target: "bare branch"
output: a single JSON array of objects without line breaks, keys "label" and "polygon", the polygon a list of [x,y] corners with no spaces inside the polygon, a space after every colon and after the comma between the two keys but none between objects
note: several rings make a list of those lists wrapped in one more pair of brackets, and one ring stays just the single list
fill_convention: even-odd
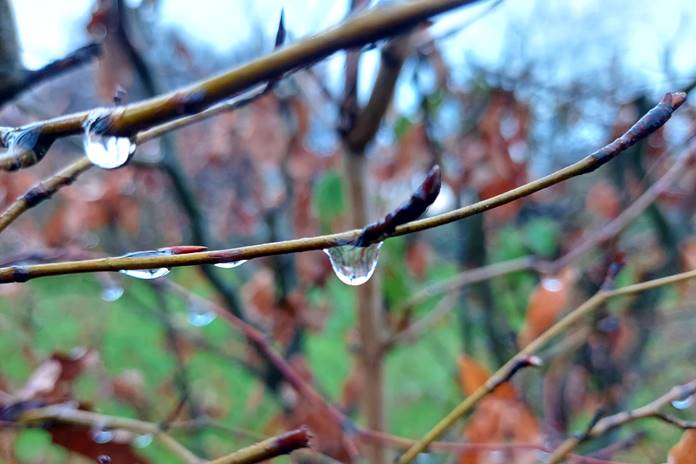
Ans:
[{"label": "bare branch", "polygon": [[50,63],[36,70],[24,70],[20,73],[10,82],[4,82],[0,87],[0,105],[1,105],[13,99],[23,92],[47,80],[54,78],[83,65],[90,62],[102,53],[102,48],[100,44],[92,43],[71,52],[65,56]]},{"label": "bare branch", "polygon": [[412,462],[418,454],[422,452],[458,420],[474,408],[490,391],[490,385],[498,385],[501,381],[509,376],[524,357],[535,355],[538,351],[552,340],[601,307],[607,300],[620,296],[626,296],[643,292],[655,288],[696,278],[696,270],[689,271],[624,287],[614,290],[602,289],[541,334],[513,357],[493,374],[484,385],[480,387],[458,405],[444,418],[439,422],[418,442],[399,458],[398,463],[403,464]]},{"label": "bare branch", "polygon": [[696,379],[685,384],[673,387],[669,392],[642,407],[629,411],[623,411],[600,419],[593,424],[580,436],[569,438],[556,448],[549,458],[549,464],[555,464],[562,460],[581,443],[590,439],[599,437],[608,431],[637,420],[645,418],[655,418],[682,429],[691,429],[696,428],[696,423],[682,420],[663,413],[660,410],[672,402],[696,394]]},{"label": "bare branch", "polygon": [[[335,234],[255,245],[241,248],[194,253],[184,255],[143,257],[120,257],[0,268],[0,283],[23,282],[33,278],[54,275],[134,269],[148,269],[162,267],[175,267],[236,261],[280,254],[291,253],[334,247],[355,241],[361,234],[362,230],[352,230]],[[414,221],[398,226],[391,236],[400,236],[440,226],[484,212],[528,195],[568,179],[594,170],[654,131],[667,121],[670,114],[685,102],[685,93],[667,93],[659,104],[644,116],[624,134],[613,142],[577,162],[544,177],[498,195],[462,208],[428,218]]]},{"label": "bare branch", "polygon": [[[225,100],[253,87],[279,78],[289,71],[307,66],[340,50],[362,46],[399,33],[415,26],[425,19],[457,7],[471,3],[476,0],[419,0],[408,3],[369,10],[345,21],[341,26],[325,31],[298,43],[291,45],[234,69],[167,94],[115,109],[110,113],[104,126],[104,134],[128,137],[133,136],[139,132],[181,117],[198,113],[221,101]],[[29,146],[22,146],[16,151],[0,158],[0,168],[7,170],[21,169],[39,162],[52,143],[58,138],[81,133],[90,112],[82,112],[32,124],[30,128],[37,142]]]}]

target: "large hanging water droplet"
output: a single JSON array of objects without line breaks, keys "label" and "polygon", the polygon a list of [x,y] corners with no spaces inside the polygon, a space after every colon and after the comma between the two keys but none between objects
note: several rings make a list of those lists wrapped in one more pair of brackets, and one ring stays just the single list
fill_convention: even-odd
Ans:
[{"label": "large hanging water droplet", "polygon": [[95,443],[102,444],[108,443],[112,441],[114,437],[113,431],[103,429],[99,429],[92,431],[92,439]]},{"label": "large hanging water droplet", "polygon": [[674,408],[679,410],[683,410],[688,408],[694,403],[694,399],[695,399],[694,395],[688,395],[686,397],[674,400],[671,403]]},{"label": "large hanging water droplet", "polygon": [[188,320],[191,325],[197,327],[203,327],[208,325],[214,321],[216,317],[215,312],[207,308],[202,305],[195,302],[191,302],[188,308]]},{"label": "large hanging water droplet", "polygon": [[136,145],[127,137],[118,137],[104,134],[108,127],[109,112],[103,109],[92,111],[83,124],[84,132],[84,137],[83,142],[86,155],[93,164],[104,169],[114,169],[124,165],[135,151]]},{"label": "large hanging water droplet", "polygon": [[354,286],[361,285],[368,281],[375,271],[379,256],[379,251],[382,245],[382,241],[366,247],[357,247],[352,245],[348,245],[330,248],[323,250],[329,257],[333,269],[338,278],[346,284]]},{"label": "large hanging water droplet", "polygon": [[[146,269],[142,269],[120,270],[119,272],[128,276],[141,279],[150,280],[165,276],[170,273],[170,269],[162,267],[163,268]],[[153,250],[147,250],[145,251],[139,251],[126,254],[124,257],[140,257],[163,256],[171,255],[171,251]]]},{"label": "large hanging water droplet", "polygon": [[217,267],[226,269],[235,268],[247,262],[249,260],[237,260],[239,261],[235,261],[213,264]]}]

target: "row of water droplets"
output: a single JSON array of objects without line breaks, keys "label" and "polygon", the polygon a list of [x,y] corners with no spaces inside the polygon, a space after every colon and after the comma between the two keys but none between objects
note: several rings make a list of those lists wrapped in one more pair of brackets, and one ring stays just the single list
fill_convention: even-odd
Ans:
[{"label": "row of water droplets", "polygon": [[[115,433],[109,429],[101,427],[96,427],[91,432],[91,437],[94,442],[98,444],[106,444],[112,442],[115,438]],[[153,434],[141,434],[134,437],[132,441],[132,445],[137,448],[144,448],[150,445],[153,440]]]},{"label": "row of water droplets", "polygon": [[[91,111],[83,124],[84,132],[84,147],[86,155],[93,164],[104,169],[115,169],[125,164],[134,153],[136,146],[132,139],[105,134],[108,127],[111,111],[105,108]],[[324,249],[330,260],[333,269],[338,278],[346,284],[355,286],[363,284],[368,281],[375,271],[382,242],[365,247],[358,247],[351,245],[347,245]],[[170,271],[167,267],[152,269],[120,270],[120,272],[131,277],[149,280],[166,276]],[[150,250],[130,253],[124,257],[148,257],[170,255],[171,251],[161,250]],[[116,301],[123,293],[123,289],[119,287],[113,287],[104,290],[103,297],[106,301]],[[228,269],[238,267],[247,261],[240,260],[231,262],[214,264],[218,267]],[[207,325],[207,321],[210,317],[198,312],[199,316],[192,318],[191,323],[195,325]]]},{"label": "row of water droplets", "polygon": [[[195,301],[191,300],[188,306],[188,311],[187,320],[192,326],[199,327],[203,327],[208,325],[216,319],[216,314],[204,305]],[[151,280],[163,277],[170,273],[170,269],[165,267],[160,268],[120,270],[119,272],[130,277],[146,280]],[[122,297],[125,291],[123,287],[112,281],[105,283],[101,295],[103,300],[107,302],[112,302],[116,301]],[[149,257],[168,256],[172,255],[172,251],[168,249],[162,250],[151,250],[139,251],[126,254],[124,257]],[[238,267],[248,260],[235,261],[215,264],[216,267],[228,269]]]}]

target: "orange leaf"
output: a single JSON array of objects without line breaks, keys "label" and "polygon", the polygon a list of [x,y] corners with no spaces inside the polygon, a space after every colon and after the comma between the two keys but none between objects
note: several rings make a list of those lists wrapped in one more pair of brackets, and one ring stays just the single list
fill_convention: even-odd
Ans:
[{"label": "orange leaf", "polygon": [[612,219],[618,215],[621,209],[621,204],[618,193],[615,187],[608,182],[603,180],[599,180],[589,190],[586,197],[586,208],[594,214],[604,219]]},{"label": "orange leaf", "polygon": [[[464,433],[469,443],[507,442],[524,443],[541,443],[541,434],[538,423],[532,412],[527,405],[519,396],[514,386],[509,383],[503,383],[491,393],[484,397],[466,425]],[[459,464],[491,464],[499,462],[532,463],[536,460],[535,452],[527,450],[519,450],[510,449],[489,451],[472,450],[461,453],[459,457]],[[486,382],[490,375],[488,371],[474,360],[466,356],[462,356],[459,361],[460,379],[464,393],[469,395]]]},{"label": "orange leaf", "polygon": [[686,430],[677,444],[673,446],[668,455],[668,464],[696,464],[696,430]]},{"label": "orange leaf", "polygon": [[528,304],[525,325],[519,336],[519,342],[520,346],[524,347],[540,334],[551,326],[555,321],[560,313],[567,305],[573,278],[573,271],[567,268],[557,276],[547,276],[542,279],[532,293]]},{"label": "orange leaf", "polygon": [[[459,360],[459,364],[460,380],[463,391],[466,395],[470,395],[485,383],[490,376],[490,372],[473,359],[463,354]],[[505,398],[509,399],[518,397],[515,390],[509,383],[504,383],[494,390],[490,395],[499,398]]]}]

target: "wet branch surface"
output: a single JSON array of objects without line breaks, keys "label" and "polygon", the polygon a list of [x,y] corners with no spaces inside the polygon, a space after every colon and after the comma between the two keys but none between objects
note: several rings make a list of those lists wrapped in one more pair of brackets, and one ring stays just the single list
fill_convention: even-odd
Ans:
[{"label": "wet branch surface", "polygon": [[[0,283],[21,282],[44,276],[135,269],[145,269],[221,263],[281,254],[323,249],[355,242],[365,230],[358,229],[340,233],[261,244],[237,248],[168,256],[140,257],[119,257],[0,268]],[[579,176],[593,171],[653,132],[666,122],[671,114],[685,102],[686,94],[679,92],[666,94],[657,106],[652,109],[619,138],[575,163],[546,176],[482,201],[439,215],[406,223],[396,227],[390,236],[400,236],[445,225],[489,210],[526,196],[573,177]]]},{"label": "wet branch surface", "polygon": [[[104,127],[104,134],[127,137],[135,136],[139,132],[178,118],[200,113],[215,104],[230,98],[257,85],[280,79],[284,74],[310,65],[340,50],[360,47],[400,33],[418,25],[422,21],[443,12],[471,3],[476,0],[420,0],[403,4],[369,10],[350,18],[338,26],[264,56],[239,67],[169,93],[112,110]],[[81,133],[90,112],[82,112],[36,123],[29,126],[36,143],[19,147],[18,153],[11,153],[0,157],[0,169],[13,170],[24,168],[39,162],[55,139]]]}]

